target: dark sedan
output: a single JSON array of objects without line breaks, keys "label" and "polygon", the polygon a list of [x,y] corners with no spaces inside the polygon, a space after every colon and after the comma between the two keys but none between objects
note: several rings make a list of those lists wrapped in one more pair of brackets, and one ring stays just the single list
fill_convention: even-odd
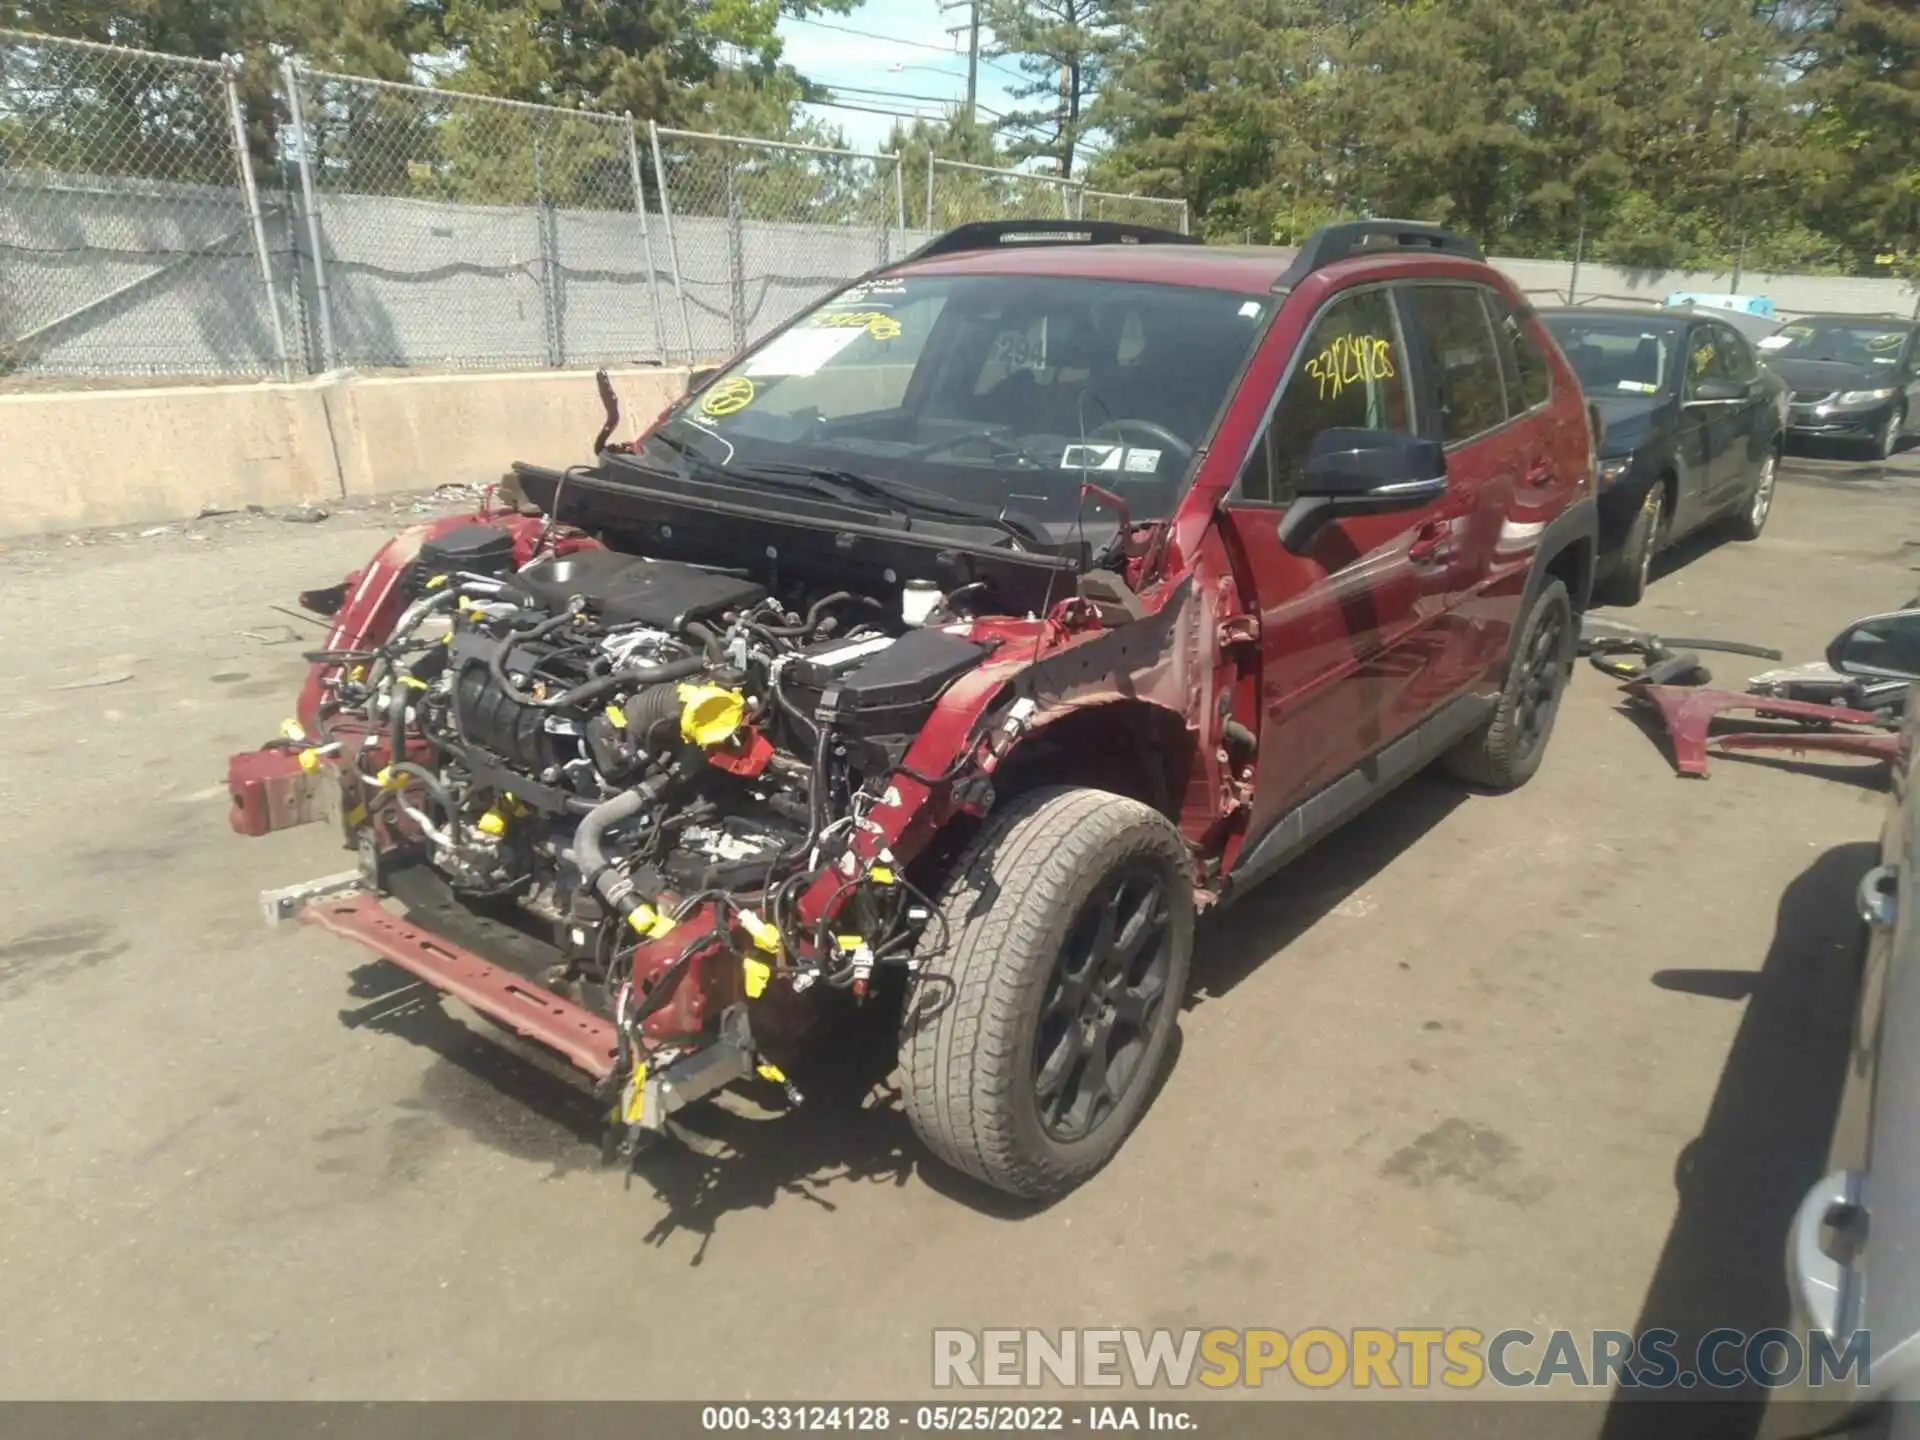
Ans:
[{"label": "dark sedan", "polygon": [[1611,604],[1634,604],[1645,591],[1654,554],[1682,535],[1726,519],[1740,539],[1758,538],[1772,503],[1785,411],[1785,386],[1757,359],[1753,346],[1722,319],[1699,313],[1580,308],[1542,311],[1542,318],[1562,348],[1605,425],[1598,453],[1601,559],[1600,596]]},{"label": "dark sedan", "polygon": [[1863,446],[1875,459],[1891,457],[1905,435],[1920,428],[1920,324],[1895,318],[1828,315],[1800,318],[1759,342],[1764,361],[1790,385],[1789,435],[1844,440]]}]

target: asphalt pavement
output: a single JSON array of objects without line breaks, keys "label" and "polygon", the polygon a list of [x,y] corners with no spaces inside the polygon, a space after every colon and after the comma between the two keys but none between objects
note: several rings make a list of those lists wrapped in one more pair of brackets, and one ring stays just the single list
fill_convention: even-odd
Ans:
[{"label": "asphalt pavement", "polygon": [[[700,1116],[701,1149],[671,1147],[630,1177],[600,1167],[594,1112],[562,1068],[513,1050],[457,1006],[394,993],[394,973],[311,929],[264,930],[256,892],[345,867],[347,859],[318,827],[248,841],[226,828],[225,755],[270,735],[297,690],[307,627],[270,607],[361,562],[401,515],[384,508],[305,525],[247,516],[0,549],[0,1290],[0,1397],[909,1397],[928,1393],[934,1326],[1437,1326],[1756,1328],[1783,1317],[1784,1217],[1820,1169],[1851,1006],[1852,887],[1869,861],[1885,798],[1861,766],[1716,757],[1709,780],[1683,781],[1604,678],[1582,665],[1540,775],[1517,795],[1481,798],[1423,777],[1203,929],[1176,1062],[1134,1139],[1093,1184],[1046,1210],[1014,1205],[935,1166],[886,1094],[779,1118],[733,1102]],[[1762,541],[1686,544],[1632,616],[1650,629],[1753,640],[1811,660],[1840,625],[1920,591],[1920,453],[1887,466],[1796,455]],[[1721,679],[1737,683],[1765,662],[1713,658]]]}]

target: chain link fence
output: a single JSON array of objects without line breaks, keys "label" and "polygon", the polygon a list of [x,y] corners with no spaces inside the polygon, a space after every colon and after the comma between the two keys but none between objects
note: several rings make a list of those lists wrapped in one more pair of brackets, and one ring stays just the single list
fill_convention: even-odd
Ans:
[{"label": "chain link fence", "polygon": [[1020,218],[1076,218],[1079,183],[1030,172],[982,166],[928,156],[924,200],[921,212],[922,230],[933,234],[965,223]]},{"label": "chain link fence", "polygon": [[234,74],[224,65],[0,30],[0,376],[169,375],[272,375],[287,369],[286,317],[269,269],[268,218],[285,242],[285,208],[266,218],[252,176]]},{"label": "chain link fence", "polygon": [[312,303],[320,318],[309,363],[316,368],[432,365],[453,368],[559,366],[665,359],[653,233],[661,218],[647,213],[631,120],[288,67],[283,71],[290,120],[281,142],[305,209]]},{"label": "chain link fence", "polygon": [[1189,214],[1187,201],[1083,189],[1079,193],[1076,217],[1085,220],[1105,220],[1151,226],[1184,234],[1189,232]]},{"label": "chain link fence", "polygon": [[896,157],[819,146],[738,138],[650,126],[650,138],[659,192],[667,196],[671,211],[671,258],[684,354],[708,356],[729,355],[769,332],[831,289],[891,259],[903,225],[902,177]]},{"label": "chain link fence", "polygon": [[922,184],[892,155],[635,125],[631,119],[283,65],[268,71],[0,29],[0,387],[135,376],[260,377],[353,368],[531,368],[721,358],[757,340],[829,291],[907,252],[932,230],[994,218],[1122,218],[1185,229],[1185,203],[1107,194],[1046,176],[931,159]]}]

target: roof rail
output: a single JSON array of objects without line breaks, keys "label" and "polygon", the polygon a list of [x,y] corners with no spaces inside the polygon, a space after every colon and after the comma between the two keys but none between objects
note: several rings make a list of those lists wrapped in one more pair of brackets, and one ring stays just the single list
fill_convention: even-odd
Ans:
[{"label": "roof rail", "polygon": [[1485,258],[1477,244],[1472,239],[1425,222],[1387,219],[1369,219],[1330,224],[1315,230],[1304,242],[1290,267],[1274,282],[1275,291],[1290,290],[1316,270],[1345,259],[1378,252],[1415,250],[1476,260]]},{"label": "roof rail", "polygon": [[906,257],[909,262],[948,254],[1018,246],[1170,244],[1201,244],[1197,237],[1153,227],[1103,220],[1024,219],[1018,220],[973,222],[961,225],[935,237]]}]

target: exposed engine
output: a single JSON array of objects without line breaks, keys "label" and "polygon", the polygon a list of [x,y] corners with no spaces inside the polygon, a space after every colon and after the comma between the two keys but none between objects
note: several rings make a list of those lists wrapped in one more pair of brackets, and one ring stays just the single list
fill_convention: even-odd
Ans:
[{"label": "exposed engine", "polygon": [[[341,666],[332,702],[334,745],[380,747],[399,759],[373,775],[348,764],[384,844],[402,838],[465,899],[507,903],[550,935],[562,958],[547,982],[622,1020],[624,1035],[661,997],[631,985],[635,948],[664,940],[696,911],[711,906],[723,929],[785,967],[794,986],[864,987],[876,967],[904,960],[928,914],[928,902],[902,877],[875,866],[843,881],[847,839],[876,802],[943,688],[987,656],[988,648],[936,623],[949,617],[922,595],[904,610],[850,592],[779,594],[741,574],[589,547],[516,566],[506,532],[475,524],[428,541],[410,578],[412,601],[378,651],[327,657]],[[845,890],[831,920],[807,926],[794,900],[825,876]]]}]

